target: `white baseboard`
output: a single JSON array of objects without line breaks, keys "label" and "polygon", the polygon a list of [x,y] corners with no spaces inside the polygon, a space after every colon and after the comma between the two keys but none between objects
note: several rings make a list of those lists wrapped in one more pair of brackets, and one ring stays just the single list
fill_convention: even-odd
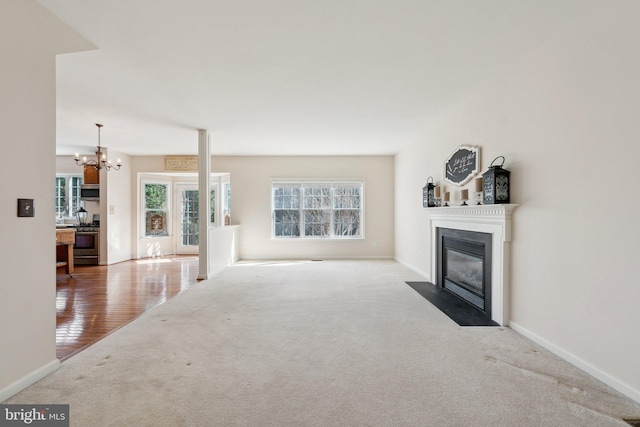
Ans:
[{"label": "white baseboard", "polygon": [[640,391],[635,389],[616,378],[615,378],[596,367],[583,360],[574,354],[568,351],[563,349],[530,331],[514,322],[510,322],[509,327],[515,331],[528,338],[570,363],[635,401],[640,403]]},{"label": "white baseboard", "polygon": [[273,258],[265,257],[260,257],[256,258],[252,257],[240,257],[233,262],[259,262],[263,261],[267,262],[290,261],[298,261],[321,260],[331,260],[338,261],[343,260],[347,261],[358,260],[394,260],[393,256],[319,256],[317,257],[306,257],[302,258],[290,257],[285,258],[277,257]]},{"label": "white baseboard", "polygon": [[123,258],[118,258],[110,260],[105,264],[100,264],[103,265],[111,265],[129,261],[133,260],[132,259],[131,257],[121,257]]},{"label": "white baseboard", "polygon": [[61,360],[55,359],[32,372],[6,387],[0,390],[0,402],[3,402],[15,395],[21,391],[45,377],[59,368]]},{"label": "white baseboard", "polygon": [[413,271],[422,276],[428,281],[433,283],[430,277],[430,274],[419,269],[411,265],[400,259],[396,258],[394,258],[395,261],[408,268]]}]

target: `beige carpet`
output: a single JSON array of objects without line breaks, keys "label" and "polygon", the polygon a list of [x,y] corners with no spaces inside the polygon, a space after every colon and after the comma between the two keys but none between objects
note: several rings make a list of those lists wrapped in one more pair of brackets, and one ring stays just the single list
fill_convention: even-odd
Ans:
[{"label": "beige carpet", "polygon": [[640,406],[508,328],[461,328],[403,282],[422,278],[394,261],[328,261],[308,262],[239,263],[189,289],[81,353],[64,362],[59,370],[5,403],[69,403],[72,426],[519,426],[628,426],[621,418],[640,418]]}]

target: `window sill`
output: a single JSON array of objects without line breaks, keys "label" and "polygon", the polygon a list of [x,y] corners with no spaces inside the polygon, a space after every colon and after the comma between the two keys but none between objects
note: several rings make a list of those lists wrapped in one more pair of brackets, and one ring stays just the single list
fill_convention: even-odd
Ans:
[{"label": "window sill", "polygon": [[357,241],[366,240],[366,238],[364,237],[339,238],[333,237],[334,238],[326,237],[272,237],[268,240],[277,241],[325,241],[334,242],[341,241],[339,242],[350,241]]}]

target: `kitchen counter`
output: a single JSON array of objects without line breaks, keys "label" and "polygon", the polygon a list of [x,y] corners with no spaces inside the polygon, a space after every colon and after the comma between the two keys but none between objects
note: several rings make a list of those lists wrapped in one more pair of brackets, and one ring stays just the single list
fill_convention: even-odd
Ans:
[{"label": "kitchen counter", "polygon": [[74,258],[73,249],[75,242],[75,235],[76,231],[75,228],[60,228],[56,227],[56,268],[61,267],[65,267],[65,273],[72,277],[74,273]]}]

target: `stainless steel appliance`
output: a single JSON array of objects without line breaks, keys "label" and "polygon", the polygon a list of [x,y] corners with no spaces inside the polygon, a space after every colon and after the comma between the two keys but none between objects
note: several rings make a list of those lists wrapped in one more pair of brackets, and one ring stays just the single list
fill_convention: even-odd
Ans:
[{"label": "stainless steel appliance", "polygon": [[99,193],[100,193],[100,184],[83,184],[80,188],[80,199],[84,201],[99,201],[100,199]]},{"label": "stainless steel appliance", "polygon": [[74,263],[77,265],[99,265],[99,225],[92,224],[88,226],[77,226],[76,228],[74,250]]}]

